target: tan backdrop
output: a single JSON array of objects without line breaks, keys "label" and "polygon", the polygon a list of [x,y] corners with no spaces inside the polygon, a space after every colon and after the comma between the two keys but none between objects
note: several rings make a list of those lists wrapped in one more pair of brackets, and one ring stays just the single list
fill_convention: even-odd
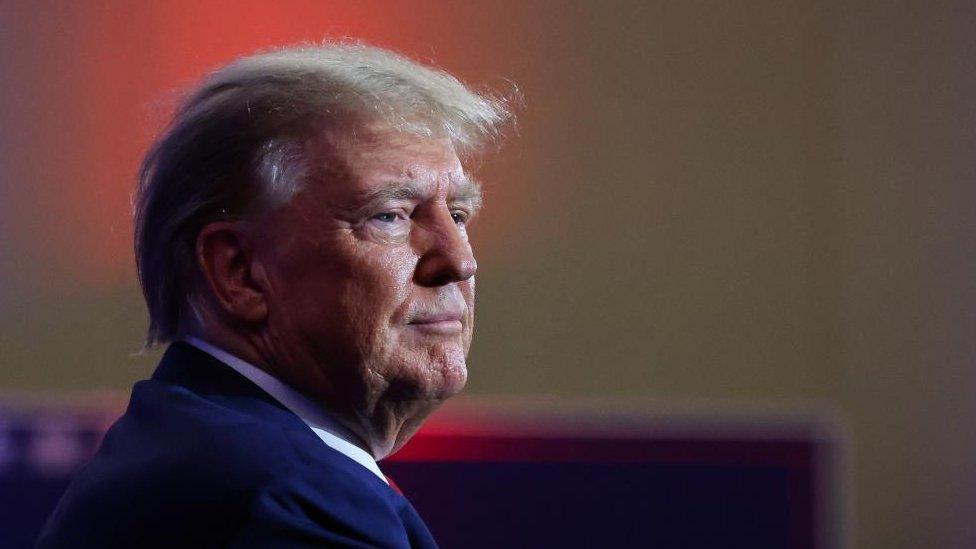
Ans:
[{"label": "tan backdrop", "polygon": [[436,61],[476,83],[516,81],[527,99],[519,134],[497,159],[486,159],[480,176],[488,182],[487,209],[475,228],[479,257],[479,311],[469,390],[474,395],[560,395],[645,397],[696,402],[769,403],[784,410],[812,405],[834,411],[850,432],[851,541],[864,548],[970,547],[976,544],[976,446],[974,245],[974,74],[976,14],[971,3],[931,2],[520,2],[505,0],[461,7],[448,2],[292,2],[241,8],[238,2],[150,7],[124,2],[90,4],[6,2],[0,16],[0,125],[0,388],[10,391],[124,389],[151,370],[155,355],[131,356],[139,348],[144,314],[130,264],[128,206],[131,177],[170,90],[234,55],[276,43],[350,34]]}]

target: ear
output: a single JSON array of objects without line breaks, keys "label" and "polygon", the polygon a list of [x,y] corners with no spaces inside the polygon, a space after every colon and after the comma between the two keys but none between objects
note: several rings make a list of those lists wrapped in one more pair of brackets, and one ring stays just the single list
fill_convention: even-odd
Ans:
[{"label": "ear", "polygon": [[266,281],[260,269],[256,269],[253,244],[238,222],[218,221],[206,225],[200,232],[196,241],[196,255],[203,277],[210,289],[215,302],[225,314],[236,320],[249,324],[257,323],[265,319],[268,313]]}]

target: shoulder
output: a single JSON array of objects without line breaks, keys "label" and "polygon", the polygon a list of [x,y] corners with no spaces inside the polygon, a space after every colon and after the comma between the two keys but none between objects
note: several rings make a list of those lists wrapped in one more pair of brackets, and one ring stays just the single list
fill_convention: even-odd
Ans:
[{"label": "shoulder", "polygon": [[191,466],[195,470],[224,466],[223,477],[241,474],[254,475],[266,469],[272,471],[287,470],[301,460],[301,446],[317,443],[317,438],[300,419],[250,381],[216,359],[189,345],[177,343],[169,347],[152,379],[138,382],[133,389],[128,409],[106,435],[98,457],[116,455],[121,462],[134,460],[160,467],[176,467]]},{"label": "shoulder", "polygon": [[156,378],[136,384],[127,412],[109,430],[96,457],[76,477],[46,526],[40,547],[151,546],[194,546],[225,543],[243,529],[290,520],[289,524],[331,524],[340,529],[355,524],[372,526],[395,525],[397,502],[389,496],[392,491],[373,474],[327,446],[302,421],[238,375],[216,383],[181,383]]}]

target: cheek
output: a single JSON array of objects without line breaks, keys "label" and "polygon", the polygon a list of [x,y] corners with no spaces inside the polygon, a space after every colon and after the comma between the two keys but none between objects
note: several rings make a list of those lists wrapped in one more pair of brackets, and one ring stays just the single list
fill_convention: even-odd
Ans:
[{"label": "cheek", "polygon": [[465,328],[467,343],[469,346],[474,323],[475,301],[475,280],[473,277],[468,280],[460,284],[461,293],[467,306]]},{"label": "cheek", "polygon": [[359,336],[360,345],[369,346],[382,345],[378,340],[390,338],[390,332],[396,325],[405,321],[412,280],[412,270],[410,258],[397,255],[379,256],[374,260],[356,263],[344,292],[341,308]]},{"label": "cheek", "polygon": [[475,304],[475,278],[472,277],[461,284],[461,291],[468,306],[469,310],[473,312]]},{"label": "cheek", "polygon": [[400,306],[406,305],[413,288],[413,279],[418,259],[410,250],[404,250],[387,255],[376,267],[378,277],[382,278],[381,285],[386,288]]}]

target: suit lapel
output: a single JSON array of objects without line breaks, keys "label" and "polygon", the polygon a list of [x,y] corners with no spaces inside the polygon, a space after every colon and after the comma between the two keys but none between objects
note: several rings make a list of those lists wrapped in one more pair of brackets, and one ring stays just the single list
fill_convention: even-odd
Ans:
[{"label": "suit lapel", "polygon": [[224,363],[191,345],[181,342],[174,342],[169,346],[152,377],[156,381],[184,387],[205,399],[228,408],[279,424],[282,428],[304,430],[317,439],[304,422],[265,391]]}]

